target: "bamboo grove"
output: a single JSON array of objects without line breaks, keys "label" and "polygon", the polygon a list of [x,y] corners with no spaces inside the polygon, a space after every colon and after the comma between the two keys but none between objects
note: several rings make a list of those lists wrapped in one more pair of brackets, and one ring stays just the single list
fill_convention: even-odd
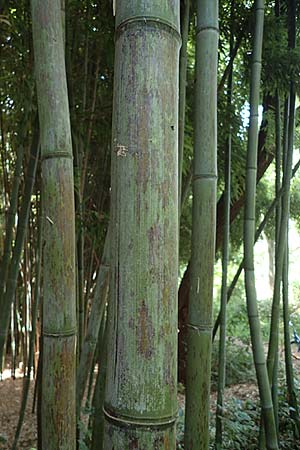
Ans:
[{"label": "bamboo grove", "polygon": [[[4,403],[18,385],[17,412],[0,404],[0,448],[15,450],[153,450],[300,449],[299,385],[300,369],[300,294],[298,241],[300,234],[300,142],[299,123],[300,73],[300,4],[295,0],[154,0],[150,2],[134,0],[3,0],[0,4],[0,393]],[[27,420],[33,420],[36,433],[29,442],[22,437]]]}]

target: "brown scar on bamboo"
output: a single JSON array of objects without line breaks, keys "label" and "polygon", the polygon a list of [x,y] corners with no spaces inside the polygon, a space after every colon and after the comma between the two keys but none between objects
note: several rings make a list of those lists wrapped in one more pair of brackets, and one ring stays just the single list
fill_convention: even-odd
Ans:
[{"label": "brown scar on bamboo", "polygon": [[116,146],[116,150],[117,156],[120,156],[125,157],[127,155],[128,151],[128,147],[124,146],[126,145],[117,144]]}]

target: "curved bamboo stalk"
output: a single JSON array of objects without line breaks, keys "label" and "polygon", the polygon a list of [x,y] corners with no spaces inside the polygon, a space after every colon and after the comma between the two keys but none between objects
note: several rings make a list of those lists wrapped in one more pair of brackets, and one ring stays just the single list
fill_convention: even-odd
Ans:
[{"label": "curved bamboo stalk", "polygon": [[178,123],[178,72],[180,37],[179,32],[179,0],[143,2],[136,0],[119,0],[116,4],[116,41],[113,116],[111,218],[112,230],[111,273],[108,332],[108,359],[104,411],[105,419],[104,450],[136,448],[147,450],[175,449],[175,422],[177,415],[177,287],[178,265],[178,155],[177,151]]},{"label": "curved bamboo stalk", "polygon": [[42,162],[42,195],[45,220],[43,230],[43,283],[44,288],[43,305],[43,320],[42,401],[41,408],[42,444],[47,446],[47,450],[76,450],[75,365],[76,321],[75,262],[75,239],[74,194],[72,150],[65,65],[65,58],[61,16],[60,0],[32,0],[32,21],[36,79],[41,138]]},{"label": "curved bamboo stalk", "polygon": [[197,0],[196,61],[195,128],[193,195],[192,230],[191,279],[188,325],[187,380],[185,427],[185,450],[196,449],[203,450],[208,449],[209,441],[209,413],[210,391],[211,355],[212,311],[213,297],[213,278],[215,254],[216,210],[217,161],[217,77],[218,27],[218,0]]},{"label": "curved bamboo stalk", "polygon": [[248,315],[250,328],[253,354],[260,396],[263,418],[266,434],[266,443],[267,449],[278,449],[277,439],[272,400],[265,358],[258,311],[255,284],[254,261],[255,212],[256,179],[257,165],[258,116],[259,92],[261,69],[261,60],[263,36],[264,14],[264,0],[255,0],[255,25],[250,88],[250,122],[248,138],[247,160],[246,173],[246,183],[244,225],[244,268]]}]

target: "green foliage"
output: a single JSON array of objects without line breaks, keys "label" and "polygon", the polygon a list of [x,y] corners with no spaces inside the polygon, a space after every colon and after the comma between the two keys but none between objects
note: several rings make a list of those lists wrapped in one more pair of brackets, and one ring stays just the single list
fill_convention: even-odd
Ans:
[{"label": "green foliage", "polygon": [[255,450],[257,447],[258,424],[260,415],[260,411],[251,400],[242,401],[236,398],[233,398],[228,401],[225,404],[223,420],[224,426],[224,431],[223,438],[224,442],[223,449],[237,450],[248,449]]},{"label": "green foliage", "polygon": [[[227,339],[226,356],[226,386],[230,386],[236,384],[242,384],[251,382],[255,382],[255,374],[253,364],[253,360],[250,345],[245,344],[238,339],[230,338]],[[217,384],[218,362],[218,341],[216,341],[213,346],[212,361],[212,387],[215,388]]]}]

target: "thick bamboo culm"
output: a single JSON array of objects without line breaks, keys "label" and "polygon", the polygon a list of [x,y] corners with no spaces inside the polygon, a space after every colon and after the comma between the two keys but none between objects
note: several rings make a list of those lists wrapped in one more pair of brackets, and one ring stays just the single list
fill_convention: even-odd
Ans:
[{"label": "thick bamboo culm", "polygon": [[105,420],[103,449],[108,450],[123,450],[131,447],[149,450],[176,449],[175,424],[177,413],[177,288],[178,264],[178,75],[180,39],[179,28],[179,0],[166,1],[156,0],[146,2],[121,0],[116,3],[116,27],[112,146],[111,222],[111,267],[110,298],[108,309],[108,331],[107,370],[104,412]]}]

